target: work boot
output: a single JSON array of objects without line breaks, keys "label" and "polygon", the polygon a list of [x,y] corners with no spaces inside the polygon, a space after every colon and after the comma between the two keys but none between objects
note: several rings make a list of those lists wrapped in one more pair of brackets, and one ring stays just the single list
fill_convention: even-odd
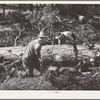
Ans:
[{"label": "work boot", "polygon": [[44,75],[43,74],[42,67],[40,67],[40,71],[38,72],[40,72],[40,76]]},{"label": "work boot", "polygon": [[22,78],[31,77],[33,77],[33,74],[28,73],[30,72],[26,72],[22,75],[21,76]]}]

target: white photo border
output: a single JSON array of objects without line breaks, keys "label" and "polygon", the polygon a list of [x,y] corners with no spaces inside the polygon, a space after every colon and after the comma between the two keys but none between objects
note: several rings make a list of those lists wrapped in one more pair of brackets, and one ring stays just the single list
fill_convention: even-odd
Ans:
[{"label": "white photo border", "polygon": [[[24,90],[26,91],[22,90],[0,90],[0,99],[95,99],[93,100],[98,99],[100,99],[100,91],[66,91],[50,90],[45,91],[35,90],[26,90],[28,91]],[[56,1],[52,1],[54,0],[50,1],[43,0],[41,1],[42,0],[38,1],[39,0],[35,1],[36,0],[30,1],[32,0],[28,1],[10,1],[6,0],[8,1],[0,1],[0,4],[48,4],[46,3],[51,4],[100,4],[100,1],[63,1],[65,0],[59,1],[60,0]]]}]

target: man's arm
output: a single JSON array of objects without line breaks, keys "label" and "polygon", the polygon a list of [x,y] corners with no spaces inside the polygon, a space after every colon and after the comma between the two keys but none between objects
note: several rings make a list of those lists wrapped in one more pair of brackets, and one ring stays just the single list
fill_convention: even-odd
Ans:
[{"label": "man's arm", "polygon": [[37,56],[40,62],[41,62],[41,56],[40,52],[41,48],[41,45],[37,43],[37,45],[36,43],[34,50],[35,48],[35,53]]},{"label": "man's arm", "polygon": [[75,67],[75,69],[79,70],[80,66],[81,68],[82,62],[79,62]]}]

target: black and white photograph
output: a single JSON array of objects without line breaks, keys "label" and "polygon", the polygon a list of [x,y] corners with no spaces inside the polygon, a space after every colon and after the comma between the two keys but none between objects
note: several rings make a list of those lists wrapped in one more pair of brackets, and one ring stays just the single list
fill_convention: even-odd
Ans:
[{"label": "black and white photograph", "polygon": [[52,91],[57,90],[54,92],[58,93],[60,91],[84,91],[82,90],[89,91],[95,91],[100,90],[100,4],[91,4],[91,2],[88,4],[81,4],[51,3],[35,3],[30,3],[1,3],[0,6],[0,90],[36,90],[40,91],[43,90],[49,91],[48,90]]}]

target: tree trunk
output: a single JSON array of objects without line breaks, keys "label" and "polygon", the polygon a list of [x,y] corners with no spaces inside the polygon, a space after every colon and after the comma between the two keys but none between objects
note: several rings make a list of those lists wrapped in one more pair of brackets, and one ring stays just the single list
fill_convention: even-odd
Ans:
[{"label": "tree trunk", "polygon": [[29,4],[29,9],[32,13],[33,11],[33,4]]},{"label": "tree trunk", "polygon": [[38,4],[36,4],[36,16],[38,13]]},{"label": "tree trunk", "polygon": [[51,4],[51,12],[53,9],[53,4]]},{"label": "tree trunk", "polygon": [[19,14],[21,14],[21,5],[19,3]]},{"label": "tree trunk", "polygon": [[7,5],[3,4],[2,7],[3,5],[3,18],[5,18],[5,6]]}]

